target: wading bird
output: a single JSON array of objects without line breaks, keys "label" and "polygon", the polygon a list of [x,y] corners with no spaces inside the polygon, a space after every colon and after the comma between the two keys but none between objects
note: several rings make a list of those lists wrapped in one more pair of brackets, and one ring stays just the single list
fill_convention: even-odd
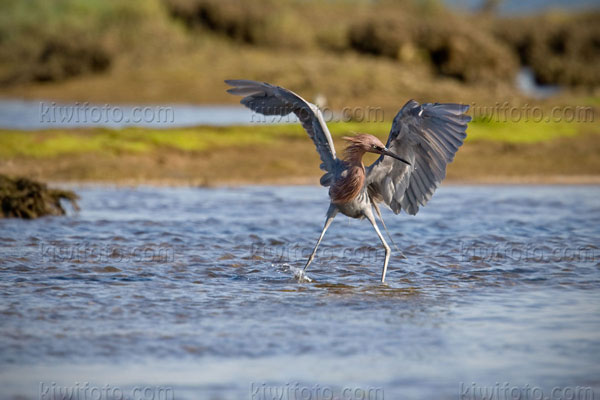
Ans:
[{"label": "wading bird", "polygon": [[[325,173],[320,180],[321,185],[329,188],[330,204],[323,229],[315,246],[304,268],[304,272],[311,263],[326,232],[338,212],[352,218],[366,218],[371,224],[385,248],[385,255],[381,279],[384,283],[391,250],[378,228],[373,212],[373,208],[386,229],[378,204],[383,201],[396,215],[402,210],[416,216],[420,206],[425,206],[445,176],[446,165],[451,162],[466,136],[467,123],[472,119],[465,114],[469,109],[468,105],[431,103],[421,104],[413,100],[408,101],[394,118],[386,146],[375,136],[363,134],[342,138],[349,142],[343,159],[337,158],[330,132],[319,109],[296,94],[286,89],[266,83],[247,80],[225,80],[227,84],[234,87],[227,90],[231,94],[244,96],[240,103],[260,114],[283,116],[294,113],[315,144],[322,163],[320,167]],[[361,158],[367,152],[381,154],[373,164],[365,168]]]}]

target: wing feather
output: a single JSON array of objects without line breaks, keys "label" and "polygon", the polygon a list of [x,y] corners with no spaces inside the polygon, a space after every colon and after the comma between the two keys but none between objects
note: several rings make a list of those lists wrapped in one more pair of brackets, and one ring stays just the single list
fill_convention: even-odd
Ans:
[{"label": "wing feather", "polygon": [[[332,138],[321,112],[316,105],[308,102],[293,92],[281,87],[275,86],[267,83],[248,80],[227,80],[224,82],[233,87],[226,91],[231,94],[245,96],[240,102],[247,107],[256,112],[265,115],[279,115],[284,116],[292,113],[296,115],[314,143],[322,161],[321,169],[333,173],[339,162],[336,156]],[[325,185],[332,181],[327,173],[320,182]]]},{"label": "wing feather", "polygon": [[410,99],[394,118],[387,144],[388,149],[412,163],[410,167],[390,157],[381,157],[367,169],[367,183],[370,196],[376,201],[382,201],[398,214],[403,208],[408,214],[415,215],[421,206],[426,205],[441,182],[445,177],[447,164],[452,162],[456,153],[466,137],[467,124],[472,118],[465,114],[469,109],[468,105],[430,103],[422,104]]}]

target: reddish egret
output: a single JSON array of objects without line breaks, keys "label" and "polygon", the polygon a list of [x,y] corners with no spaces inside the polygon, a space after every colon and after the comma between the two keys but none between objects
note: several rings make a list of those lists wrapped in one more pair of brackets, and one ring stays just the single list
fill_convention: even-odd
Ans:
[{"label": "reddish egret", "polygon": [[[352,218],[366,218],[371,224],[385,248],[385,255],[381,279],[384,283],[391,250],[378,228],[373,212],[373,208],[386,229],[378,204],[382,202],[396,214],[402,210],[411,215],[416,215],[420,206],[425,206],[445,176],[446,165],[451,162],[466,136],[467,123],[472,119],[465,114],[469,109],[468,105],[431,103],[421,104],[413,100],[408,101],[395,116],[386,145],[373,135],[363,134],[343,138],[349,142],[343,159],[337,158],[331,135],[319,109],[296,94],[286,89],[266,83],[247,80],[225,80],[231,87],[228,93],[244,96],[240,103],[260,114],[283,116],[294,113],[315,144],[322,163],[320,167],[325,172],[320,181],[321,185],[329,188],[330,204],[321,234],[304,268],[305,271],[313,260],[324,235],[338,212]],[[367,152],[380,154],[379,158],[368,167],[363,166],[362,157]]]}]

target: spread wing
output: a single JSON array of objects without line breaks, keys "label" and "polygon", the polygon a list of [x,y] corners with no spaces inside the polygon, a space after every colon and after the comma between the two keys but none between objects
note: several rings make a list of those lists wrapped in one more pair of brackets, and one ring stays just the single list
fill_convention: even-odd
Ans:
[{"label": "spread wing", "polygon": [[409,166],[390,157],[381,157],[367,168],[367,183],[369,192],[373,200],[385,202],[397,215],[401,209],[414,216],[420,207],[427,203],[445,176],[447,164],[453,161],[455,154],[465,139],[467,124],[472,118],[464,114],[470,109],[468,105],[428,103],[421,104],[411,99],[398,113],[394,119],[386,147],[412,164]]},{"label": "spread wing", "polygon": [[293,92],[286,89],[266,83],[248,80],[228,80],[224,82],[233,87],[227,90],[228,93],[245,96],[240,102],[247,107],[256,112],[266,115],[287,115],[293,112],[297,117],[315,144],[322,163],[320,168],[330,172],[334,171],[337,161],[332,138],[321,113],[317,106],[308,102]]}]

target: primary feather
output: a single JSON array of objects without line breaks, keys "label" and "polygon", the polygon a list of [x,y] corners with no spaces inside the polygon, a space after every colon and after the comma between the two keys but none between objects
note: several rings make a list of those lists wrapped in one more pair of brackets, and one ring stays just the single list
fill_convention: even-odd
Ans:
[{"label": "primary feather", "polygon": [[421,104],[411,99],[398,113],[394,119],[386,146],[393,152],[410,162],[410,166],[388,157],[381,157],[367,168],[367,183],[370,196],[375,201],[382,201],[397,214],[403,209],[413,216],[418,212],[419,208],[427,203],[445,176],[447,164],[452,161],[456,152],[465,139],[467,124],[472,118],[464,114],[470,109],[468,105],[428,103]]},{"label": "primary feather", "polygon": [[[246,96],[239,102],[254,111],[264,115],[287,115],[293,112],[298,118],[314,143],[322,161],[321,168],[329,172],[334,172],[338,162],[332,138],[321,112],[316,105],[310,103],[293,92],[281,87],[262,82],[247,80],[225,80],[226,83],[233,87],[227,91],[232,94]],[[329,184],[331,174],[325,174],[320,182]]]}]

